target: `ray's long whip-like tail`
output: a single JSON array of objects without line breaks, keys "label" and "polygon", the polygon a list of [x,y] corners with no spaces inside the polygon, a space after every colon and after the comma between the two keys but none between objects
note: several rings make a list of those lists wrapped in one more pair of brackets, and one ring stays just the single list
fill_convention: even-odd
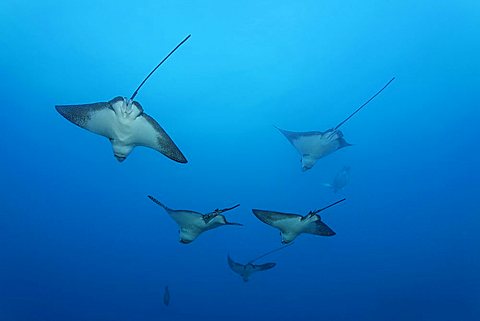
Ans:
[{"label": "ray's long whip-like tail", "polygon": [[344,120],[337,125],[334,129],[334,131],[336,130],[351,118],[357,113],[371,101],[385,89],[395,78],[394,76],[388,83],[371,97],[363,104],[358,108]]},{"label": "ray's long whip-like tail", "polygon": [[346,200],[346,198],[344,198],[342,199],[337,201],[327,206],[317,210],[310,212],[314,214],[318,214],[318,213],[336,205]]},{"label": "ray's long whip-like tail", "polygon": [[258,260],[276,252],[282,250],[287,247],[293,244],[293,242],[288,244],[287,244],[280,247],[272,250],[257,257],[249,261],[247,264],[251,264]]},{"label": "ray's long whip-like tail", "polygon": [[163,60],[151,71],[141,83],[132,95],[130,99],[132,102],[135,97],[140,89],[152,74],[169,58],[179,47],[189,39],[191,35],[189,35],[179,43]]}]

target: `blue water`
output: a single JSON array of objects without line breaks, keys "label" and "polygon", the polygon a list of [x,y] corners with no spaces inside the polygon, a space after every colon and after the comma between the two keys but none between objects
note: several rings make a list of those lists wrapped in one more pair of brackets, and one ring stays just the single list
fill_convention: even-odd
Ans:
[{"label": "blue water", "polygon": [[[480,320],[480,260],[479,151],[480,7],[477,1],[312,1],[35,1],[5,0],[0,3],[0,76],[2,99],[0,178],[0,321],[59,320],[407,320]],[[54,105],[107,101],[116,96],[130,96],[147,73],[187,34],[193,35],[149,80],[135,99],[163,126],[190,162],[185,165],[173,162],[155,151],[138,146],[124,163],[116,162],[108,140],[72,125],[55,111]],[[277,262],[275,269],[255,274],[247,284],[227,267],[227,254],[242,263],[281,245],[278,231],[255,219],[250,209],[257,208],[304,214],[346,196],[347,200],[323,213],[321,218],[338,234],[332,237],[301,235],[293,245],[258,262]],[[395,75],[396,81],[341,129],[352,145],[322,159],[309,171],[301,173],[299,155],[274,126],[296,131],[325,130],[336,125]],[[162,209],[147,199],[149,193],[171,207],[205,212],[241,203],[241,207],[225,214],[229,220],[244,223],[244,227],[222,227],[205,233],[190,245],[179,244],[177,226]],[[339,195],[324,187],[344,165],[351,166],[351,181]],[[170,286],[170,306],[163,306],[163,288]]]}]

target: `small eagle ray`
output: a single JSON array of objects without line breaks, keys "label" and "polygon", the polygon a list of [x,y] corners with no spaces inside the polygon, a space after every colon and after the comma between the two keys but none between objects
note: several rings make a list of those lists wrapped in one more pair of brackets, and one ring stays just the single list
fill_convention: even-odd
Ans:
[{"label": "small eagle ray", "polygon": [[395,78],[394,76],[388,83],[345,119],[334,128],[329,129],[324,132],[319,131],[301,132],[297,132],[289,131],[276,127],[288,140],[301,155],[302,172],[311,169],[319,159],[324,157],[340,149],[351,145],[343,137],[343,133],[338,129],[384,90]]},{"label": "small eagle ray", "polygon": [[192,243],[201,233],[225,225],[231,225],[242,226],[242,224],[236,223],[228,222],[222,213],[236,208],[241,205],[238,204],[232,207],[223,209],[216,209],[212,212],[205,214],[189,210],[175,210],[168,207],[152,196],[148,195],[148,198],[158,205],[162,207],[172,219],[176,222],[179,227],[179,232],[180,242],[184,244]]},{"label": "small eagle ray", "polygon": [[258,219],[264,223],[280,230],[281,237],[282,237],[281,241],[283,244],[287,244],[293,241],[298,236],[303,233],[325,236],[332,236],[336,234],[333,230],[324,223],[318,213],[346,200],[344,198],[318,210],[311,211],[304,216],[298,214],[294,214],[265,210],[253,209],[252,212]]},{"label": "small eagle ray", "polygon": [[276,263],[271,262],[262,264],[254,264],[254,262],[271,254],[281,250],[293,244],[294,243],[289,243],[273,250],[267,252],[251,260],[245,264],[243,264],[236,262],[228,255],[227,258],[227,262],[231,270],[241,276],[244,282],[248,282],[251,275],[254,273],[261,271],[265,271],[271,269],[276,266]]},{"label": "small eagle ray", "polygon": [[348,184],[350,173],[350,166],[343,166],[343,167],[335,176],[332,182],[330,183],[323,183],[323,186],[327,187],[333,190],[334,193],[338,193],[340,191]]}]

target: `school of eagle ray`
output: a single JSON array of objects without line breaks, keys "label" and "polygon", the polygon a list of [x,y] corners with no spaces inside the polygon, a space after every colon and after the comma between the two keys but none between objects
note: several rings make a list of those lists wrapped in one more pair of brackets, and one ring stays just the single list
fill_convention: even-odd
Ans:
[{"label": "school of eagle ray", "polygon": [[[187,163],[187,159],[172,138],[154,117],[146,112],[143,107],[135,98],[142,87],[150,77],[172,54],[190,38],[189,34],[147,75],[130,97],[118,96],[106,101],[83,104],[58,105],[54,107],[60,115],[73,124],[90,132],[108,139],[111,145],[115,159],[120,162],[125,161],[137,146],[142,146],[151,149],[178,163]],[[253,216],[266,226],[264,233],[271,233],[270,228],[276,229],[280,234],[281,247],[267,252],[255,259],[242,263],[228,254],[226,262],[230,270],[245,282],[249,281],[253,275],[261,275],[277,266],[275,262],[254,263],[259,259],[273,254],[293,244],[296,239],[303,234],[327,237],[337,235],[327,223],[328,219],[321,217],[320,213],[344,201],[344,198],[319,209],[314,209],[300,213],[286,209],[250,209]],[[322,158],[351,145],[344,137],[341,127],[385,89],[395,78],[393,77],[378,91],[352,113],[334,127],[325,130],[301,131],[292,131],[276,127],[300,155],[302,172],[310,171]],[[148,195],[149,199],[159,207],[160,211],[152,207],[151,211],[159,214],[158,221],[169,216],[178,229],[178,241],[187,246],[201,236],[206,239],[210,236],[206,232],[224,226],[244,226],[240,223],[227,219],[225,213],[229,211],[229,216],[234,217],[234,211],[240,204],[225,208],[204,212],[185,209],[173,209],[152,195]],[[350,179],[350,166],[345,166],[335,174],[332,182],[322,184],[336,193],[342,191]],[[171,301],[170,287],[165,285],[163,299],[164,306],[169,306]],[[315,242],[315,238],[309,238],[309,242]],[[248,227],[244,227],[245,233],[248,233]],[[175,128],[168,131],[174,133]]]}]

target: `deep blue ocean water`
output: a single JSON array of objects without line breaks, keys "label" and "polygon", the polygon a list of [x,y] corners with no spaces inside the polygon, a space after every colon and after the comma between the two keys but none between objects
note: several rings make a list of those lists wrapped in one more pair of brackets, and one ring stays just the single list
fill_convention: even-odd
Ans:
[{"label": "deep blue ocean water", "polygon": [[[391,320],[480,320],[480,204],[479,94],[480,76],[480,6],[478,1],[202,1],[0,1],[0,77],[3,107],[0,141],[0,321],[61,320]],[[54,105],[107,101],[116,96],[130,96],[147,73],[187,34],[193,35],[151,78],[135,98],[163,126],[190,162],[181,165],[148,148],[137,147],[124,163],[115,161],[108,140],[72,125],[56,112]],[[242,263],[282,245],[277,231],[254,218],[252,207],[303,214],[344,197],[348,200],[322,213],[323,220],[338,234],[332,237],[301,235],[293,245],[258,262],[277,262],[276,268],[256,274],[246,284],[227,267],[227,255]],[[333,127],[393,77],[397,79],[341,129],[352,145],[320,160],[311,171],[301,172],[298,153],[273,126],[296,131],[324,130]],[[241,207],[225,214],[229,220],[245,224],[241,227],[228,226],[209,231],[187,246],[178,242],[178,227],[165,212],[146,198],[150,193],[172,208],[206,212],[240,203]],[[324,187],[343,166],[351,166],[350,182],[339,195]],[[168,284],[172,298],[169,307],[163,306],[163,289]]]}]

